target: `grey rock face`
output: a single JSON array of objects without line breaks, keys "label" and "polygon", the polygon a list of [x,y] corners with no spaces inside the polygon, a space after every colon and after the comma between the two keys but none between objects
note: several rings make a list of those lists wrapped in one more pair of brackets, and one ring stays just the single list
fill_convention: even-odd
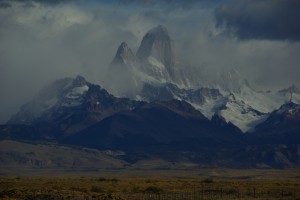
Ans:
[{"label": "grey rock face", "polygon": [[112,62],[112,65],[128,65],[134,62],[135,58],[134,54],[133,54],[131,49],[128,46],[126,42],[122,42],[120,46],[119,46],[116,54],[115,57]]},{"label": "grey rock face", "polygon": [[170,77],[174,77],[175,56],[174,47],[173,41],[171,39],[167,30],[164,26],[160,25],[152,29],[144,36],[140,46],[137,52],[137,56],[140,61],[144,62],[148,61],[146,60],[151,56],[153,57],[163,64],[166,68],[170,76]]}]

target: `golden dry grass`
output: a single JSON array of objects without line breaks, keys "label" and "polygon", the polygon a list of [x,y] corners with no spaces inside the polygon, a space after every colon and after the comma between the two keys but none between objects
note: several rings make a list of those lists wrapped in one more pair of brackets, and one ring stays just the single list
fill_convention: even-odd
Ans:
[{"label": "golden dry grass", "polygon": [[154,199],[172,199],[183,200],[187,199],[191,200],[196,199],[300,199],[300,180],[295,179],[291,180],[280,179],[248,180],[233,180],[208,178],[204,179],[192,178],[110,178],[99,177],[65,178],[44,177],[36,178],[17,177],[15,178],[0,178],[0,199],[126,199],[130,200],[137,199]]}]

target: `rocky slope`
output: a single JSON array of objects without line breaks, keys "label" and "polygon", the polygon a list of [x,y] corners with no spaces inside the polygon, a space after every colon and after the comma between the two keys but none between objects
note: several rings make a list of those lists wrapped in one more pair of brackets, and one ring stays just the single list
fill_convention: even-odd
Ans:
[{"label": "rocky slope", "polygon": [[125,98],[117,98],[110,94],[99,86],[89,83],[82,76],[78,76],[74,79],[70,78],[60,79],[42,89],[38,95],[30,102],[22,106],[19,112],[14,115],[8,122],[8,124],[24,124],[29,125],[55,133],[55,136],[63,137],[66,135],[72,134],[90,126],[91,125],[113,114],[122,110],[129,110],[139,105],[139,102],[130,100]]},{"label": "rocky slope", "polygon": [[201,147],[205,146],[210,148],[224,145],[237,144],[241,144],[241,132],[237,131],[235,132],[226,127],[222,127],[213,123],[187,103],[183,101],[174,100],[166,102],[159,102],[145,103],[131,111],[120,112],[99,122],[87,129],[65,139],[68,143],[103,149],[121,149],[125,151],[137,152],[138,151],[150,152],[156,149],[159,151],[169,151],[173,150],[184,151],[188,150],[192,151],[196,151]]}]

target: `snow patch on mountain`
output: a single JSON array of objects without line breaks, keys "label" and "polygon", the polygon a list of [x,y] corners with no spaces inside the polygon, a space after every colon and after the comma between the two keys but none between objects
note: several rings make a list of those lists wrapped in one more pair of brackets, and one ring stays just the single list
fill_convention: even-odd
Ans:
[{"label": "snow patch on mountain", "polygon": [[209,119],[211,119],[213,115],[214,115],[216,111],[216,107],[221,104],[220,101],[221,103],[220,99],[215,100],[211,99],[209,100],[204,103],[200,105],[195,103],[191,103],[191,105],[192,105],[198,110],[206,117]]},{"label": "snow patch on mountain", "polygon": [[299,105],[292,102],[288,102],[290,103],[283,104],[279,109],[274,112],[279,115],[280,115],[284,113],[288,113],[292,115],[293,115],[298,112],[297,108],[299,109],[300,106]]},{"label": "snow patch on mountain", "polygon": [[77,87],[73,88],[70,92],[65,95],[65,97],[73,99],[73,98],[75,99],[83,95],[84,93],[88,91],[89,87],[87,85],[83,85],[85,86]]},{"label": "snow patch on mountain", "polygon": [[68,89],[61,94],[58,94],[61,96],[60,101],[61,102],[60,105],[64,107],[73,107],[80,106],[83,102],[85,93],[89,90],[89,86],[87,84],[85,80],[79,80],[82,81],[78,83],[78,78],[76,78],[75,80],[74,78],[73,84],[67,88]]},{"label": "snow patch on mountain", "polygon": [[164,64],[163,64],[155,58],[153,56],[149,56],[151,57],[148,57],[148,60],[151,65],[156,67],[160,69],[160,70],[164,70],[165,68]]},{"label": "snow patch on mountain", "polygon": [[74,107],[79,106],[83,103],[80,101],[73,101],[69,102],[63,102],[61,105],[64,107]]},{"label": "snow patch on mountain", "polygon": [[225,102],[219,109],[216,113],[221,116],[227,121],[225,122],[230,122],[240,128],[243,132],[247,132],[249,131],[258,124],[265,120],[269,114],[263,113],[259,111],[246,104],[243,100],[238,100],[231,94],[227,99]]},{"label": "snow patch on mountain", "polygon": [[14,116],[11,119],[8,123],[18,123],[21,119],[22,123],[30,124],[32,120],[34,120],[51,110],[58,110],[63,107],[73,107],[80,106],[83,102],[85,95],[89,89],[89,84],[82,76],[78,76],[75,78],[68,78],[60,79],[46,86],[34,97],[32,101],[28,103],[23,105],[19,112]]},{"label": "snow patch on mountain", "polygon": [[171,81],[171,80],[167,71],[164,65],[164,64],[159,61],[154,57],[153,56],[149,56],[147,59],[148,63],[144,65],[145,69],[143,71],[145,72],[152,77],[157,80],[161,82],[164,82]]},{"label": "snow patch on mountain", "polygon": [[202,102],[200,103],[201,102],[192,101],[194,102],[188,101],[190,103],[206,117],[209,119],[211,119],[213,116],[224,103],[225,101],[224,97],[219,95],[214,97],[208,96],[204,96],[204,98]]},{"label": "snow patch on mountain", "polygon": [[277,92],[278,91],[262,91],[258,92],[251,88],[244,86],[239,93],[234,93],[237,98],[242,99],[246,104],[250,105],[255,109],[265,113],[269,113],[277,109],[283,104],[289,102],[300,103],[300,94],[293,92],[289,92],[288,89],[281,90]]},{"label": "snow patch on mountain", "polygon": [[292,97],[291,101],[295,103],[300,104],[300,94],[294,93],[292,96]]}]

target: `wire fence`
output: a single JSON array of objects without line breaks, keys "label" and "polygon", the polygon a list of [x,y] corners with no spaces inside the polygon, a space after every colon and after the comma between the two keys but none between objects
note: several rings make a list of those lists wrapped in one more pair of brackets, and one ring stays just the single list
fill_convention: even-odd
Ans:
[{"label": "wire fence", "polygon": [[[150,193],[138,193],[134,192],[124,193],[95,193],[91,194],[87,193],[83,195],[78,195],[64,196],[57,194],[53,193],[45,194],[37,194],[27,195],[23,198],[16,198],[17,199],[36,200],[300,200],[300,194],[298,188],[272,189],[258,189],[254,188],[242,191],[233,188],[231,189],[224,189],[206,189],[198,190],[187,192],[172,192]],[[0,198],[1,199],[15,199],[15,198],[10,198],[7,196],[9,198]]]},{"label": "wire fence", "polygon": [[278,200],[300,200],[300,196],[295,190],[291,189],[281,189],[283,190],[273,189],[258,190],[254,188],[242,192],[236,189],[225,189],[227,190],[219,189],[204,189],[199,191],[189,192],[183,192],[161,193],[147,193],[149,194],[141,193],[134,193],[120,194],[119,196],[124,199],[133,200],[216,200],[221,199],[219,200],[240,199],[245,199],[273,200],[271,199]]}]

